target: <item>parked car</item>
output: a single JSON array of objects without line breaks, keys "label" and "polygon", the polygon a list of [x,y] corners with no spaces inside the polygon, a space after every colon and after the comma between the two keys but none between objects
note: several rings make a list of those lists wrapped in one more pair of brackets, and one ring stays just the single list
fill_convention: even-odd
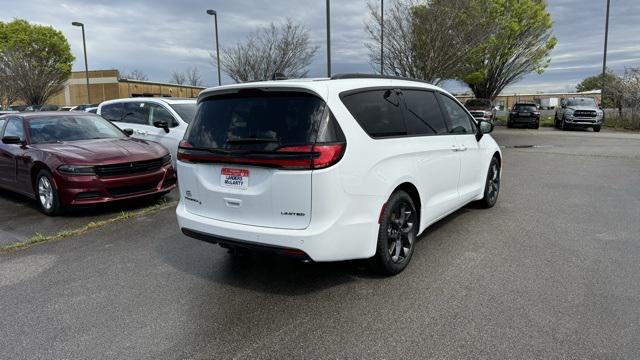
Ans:
[{"label": "parked car", "polygon": [[100,105],[98,104],[82,104],[80,105],[75,106],[70,110],[75,111],[84,111],[88,108],[98,107]]},{"label": "parked car", "polygon": [[600,132],[604,116],[604,112],[597,104],[595,99],[587,97],[574,97],[576,98],[562,99],[560,107],[556,109],[555,118],[555,127],[564,130],[571,128],[587,128],[591,127],[595,132]]},{"label": "parked car", "polygon": [[510,128],[519,125],[525,125],[532,128],[537,129],[539,128],[540,120],[540,112],[537,105],[534,103],[516,103],[511,110],[507,123],[507,127]]},{"label": "parked car", "polygon": [[59,106],[51,104],[45,104],[41,105],[31,105],[27,107],[24,111],[30,112],[43,111],[57,111],[59,110]]},{"label": "parked car", "polygon": [[156,98],[128,98],[103,102],[98,107],[97,114],[112,122],[121,128],[130,128],[134,130],[134,137],[158,142],[165,146],[175,158],[178,148],[178,144],[183,138],[188,125],[194,117],[197,108],[196,99]]},{"label": "parked car", "polygon": [[83,111],[90,113],[97,114],[98,107],[90,107],[88,108],[87,108]]},{"label": "parked car", "polygon": [[12,105],[7,108],[8,111],[14,111],[21,112],[26,111],[26,109],[30,106],[26,105]]},{"label": "parked car", "polygon": [[63,106],[58,109],[58,111],[70,111],[74,109],[74,106]]},{"label": "parked car", "polygon": [[178,150],[178,173],[181,195],[177,216],[180,228],[187,236],[236,249],[257,249],[313,261],[330,261],[371,258],[376,267],[388,274],[397,274],[405,268],[413,255],[416,239],[428,226],[474,200],[489,208],[496,203],[500,184],[501,151],[489,134],[494,126],[486,121],[476,122],[469,112],[452,96],[440,88],[417,81],[361,75],[340,75],[328,80],[295,80],[248,83],[207,89],[199,95],[199,110]]},{"label": "parked car", "polygon": [[497,112],[495,107],[492,101],[488,99],[479,99],[470,99],[465,102],[465,106],[466,108],[476,120],[484,120],[492,123],[493,124],[495,120]]},{"label": "parked car", "polygon": [[59,112],[40,112],[0,116],[1,141],[0,146],[0,187],[20,193],[37,200],[43,213],[54,216],[70,206],[94,204],[147,196],[159,196],[175,188],[176,179],[171,157],[167,150],[157,143],[131,138],[111,123],[96,115],[78,112],[63,113]]}]

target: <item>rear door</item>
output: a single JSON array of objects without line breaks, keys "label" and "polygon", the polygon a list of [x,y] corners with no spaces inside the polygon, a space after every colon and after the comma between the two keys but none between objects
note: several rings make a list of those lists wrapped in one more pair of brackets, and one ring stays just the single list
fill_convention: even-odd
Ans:
[{"label": "rear door", "polygon": [[311,218],[311,190],[312,170],[310,154],[332,149],[333,145],[315,146],[319,129],[326,128],[328,123],[334,121],[324,101],[315,95],[300,91],[265,91],[251,90],[204,99],[200,104],[197,115],[186,134],[178,154],[178,169],[181,192],[187,211],[209,218],[228,222],[267,227],[293,229],[304,229],[309,225]]},{"label": "rear door", "polygon": [[182,140],[184,133],[179,127],[179,122],[164,106],[154,103],[149,103],[150,124],[151,122],[152,126],[155,122],[160,121],[166,122],[169,126],[169,132],[167,132],[161,128],[154,127],[148,130],[147,139],[158,142],[168,149],[174,161],[177,153],[178,143]]},{"label": "rear door", "polygon": [[130,128],[134,130],[133,137],[148,140],[154,140],[152,136],[148,135],[156,128],[150,125],[150,104],[144,101],[131,101],[124,103],[124,112],[121,121],[122,125],[118,124],[121,128]]},{"label": "rear door", "polygon": [[457,143],[454,135],[450,134],[446,124],[445,115],[443,115],[434,92],[423,90],[403,89],[402,94],[405,104],[405,121],[407,128],[407,133],[412,136],[410,141],[420,146],[420,154],[419,159],[416,163],[420,176],[419,181],[424,200],[423,207],[425,220],[429,223],[456,209],[459,203],[458,182],[461,166],[461,156],[457,149]]}]

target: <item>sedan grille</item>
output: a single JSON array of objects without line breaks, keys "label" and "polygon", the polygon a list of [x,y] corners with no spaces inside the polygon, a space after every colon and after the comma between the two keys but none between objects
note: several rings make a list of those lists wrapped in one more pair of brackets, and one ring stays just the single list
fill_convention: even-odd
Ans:
[{"label": "sedan grille", "polygon": [[113,188],[108,188],[109,193],[114,197],[118,197],[130,195],[140,193],[150,192],[155,190],[158,184],[157,182],[148,183],[140,184],[129,186]]},{"label": "sedan grille", "polygon": [[97,175],[101,177],[123,176],[154,171],[160,169],[163,164],[163,158],[147,161],[125,163],[119,164],[100,166],[96,166],[95,170]]},{"label": "sedan grille", "polygon": [[587,118],[595,118],[597,115],[596,111],[590,110],[578,110],[574,111],[574,117]]}]

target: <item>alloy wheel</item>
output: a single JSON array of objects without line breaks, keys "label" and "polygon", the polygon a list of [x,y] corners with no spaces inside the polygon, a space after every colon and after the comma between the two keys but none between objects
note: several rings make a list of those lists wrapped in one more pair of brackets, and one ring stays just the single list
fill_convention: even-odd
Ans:
[{"label": "alloy wheel", "polygon": [[403,262],[410,256],[415,240],[415,232],[413,228],[415,223],[415,213],[410,205],[405,202],[401,202],[391,211],[387,229],[387,241],[389,256],[392,262],[398,264]]},{"label": "alloy wheel", "polygon": [[493,162],[490,167],[489,172],[487,187],[487,197],[490,203],[495,203],[499,192],[500,181],[499,170],[497,163]]},{"label": "alloy wheel", "polygon": [[50,210],[53,205],[53,188],[49,179],[45,176],[40,176],[38,183],[38,193],[39,199],[41,204],[45,210]]}]

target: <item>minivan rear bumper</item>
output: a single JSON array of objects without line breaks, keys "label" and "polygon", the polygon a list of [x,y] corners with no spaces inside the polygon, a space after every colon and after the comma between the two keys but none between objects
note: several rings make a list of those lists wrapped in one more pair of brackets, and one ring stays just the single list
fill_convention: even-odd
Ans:
[{"label": "minivan rear bumper", "polygon": [[[334,218],[315,222],[313,219],[308,228],[302,230],[273,228],[233,223],[212,219],[188,212],[182,200],[178,205],[176,211],[179,226],[186,235],[203,241],[242,246],[248,248],[276,248],[281,250],[299,250],[305,253],[310,260],[317,262],[339,261],[372,257],[375,253],[378,228],[377,219],[379,210],[373,210],[381,204],[382,199],[370,199],[371,205],[364,201],[358,202],[362,209],[373,209],[372,216],[344,216],[353,212],[346,209],[342,211],[336,211]],[[372,203],[380,203],[376,207]],[[287,255],[295,252],[287,251]]]}]

